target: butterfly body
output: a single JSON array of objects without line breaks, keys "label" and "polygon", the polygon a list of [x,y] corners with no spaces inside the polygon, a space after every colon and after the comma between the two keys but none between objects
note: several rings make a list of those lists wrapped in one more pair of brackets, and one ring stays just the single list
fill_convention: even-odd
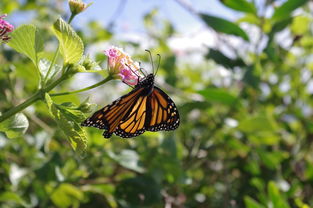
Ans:
[{"label": "butterfly body", "polygon": [[82,126],[90,126],[106,130],[102,135],[106,138],[110,138],[113,133],[120,137],[127,138],[138,136],[146,131],[167,131],[176,129],[179,125],[179,114],[175,104],[168,95],[159,88],[154,85],[154,74],[150,74],[139,82],[132,91],[113,102],[112,104],[108,105],[94,113],[91,117],[85,120],[82,124]]}]

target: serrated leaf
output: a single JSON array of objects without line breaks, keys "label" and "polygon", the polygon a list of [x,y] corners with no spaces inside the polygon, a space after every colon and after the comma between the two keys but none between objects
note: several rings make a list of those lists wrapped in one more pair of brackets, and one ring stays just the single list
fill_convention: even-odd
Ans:
[{"label": "serrated leaf", "polygon": [[32,61],[37,67],[38,61],[38,53],[43,50],[43,41],[37,28],[33,25],[22,25],[17,28],[11,33],[11,39],[8,43],[9,46],[16,50],[16,51],[25,55],[32,60]]},{"label": "serrated leaf", "polygon": [[60,18],[54,23],[53,28],[53,30],[60,43],[60,51],[63,57],[66,64],[74,64],[79,62],[82,57],[84,49],[83,43],[81,39],[68,23],[67,23],[61,18]]},{"label": "serrated leaf", "polygon": [[145,172],[143,168],[139,166],[138,161],[139,163],[139,158],[138,153],[132,150],[122,150],[120,154],[115,154],[114,152],[110,151],[108,151],[108,156],[112,159],[119,163],[122,166],[128,169],[133,170],[137,172],[141,173]]},{"label": "serrated leaf", "polygon": [[249,37],[248,36],[238,25],[234,23],[229,21],[222,18],[217,17],[204,14],[200,14],[200,16],[205,23],[210,27],[216,31],[219,32],[223,33],[237,36],[242,38],[247,41],[249,41]]},{"label": "serrated leaf", "polygon": [[276,8],[272,17],[273,20],[275,21],[284,19],[290,17],[292,12],[296,9],[300,7],[309,1],[307,0],[288,0],[279,7]]},{"label": "serrated leaf", "polygon": [[0,123],[0,131],[5,132],[6,136],[9,138],[15,138],[20,136],[24,134],[28,128],[29,124],[28,120],[25,115],[21,113],[18,113],[8,119]]},{"label": "serrated leaf", "polygon": [[60,128],[68,138],[70,143],[74,150],[79,150],[77,151],[82,152],[86,149],[87,145],[87,138],[84,131],[83,130],[80,125],[81,121],[85,118],[84,117],[83,113],[78,110],[68,109],[64,106],[55,104],[52,100],[48,94],[46,94],[45,97],[50,113],[52,114],[55,119],[55,120]]},{"label": "serrated leaf", "polygon": [[236,104],[238,100],[237,98],[226,91],[222,89],[212,88],[208,88],[203,90],[198,91],[198,93],[204,97],[207,101],[212,102],[219,103],[227,105],[232,105]]},{"label": "serrated leaf", "polygon": [[253,3],[249,2],[245,0],[220,0],[221,3],[230,8],[238,11],[245,12],[249,13],[256,14],[256,9]]}]

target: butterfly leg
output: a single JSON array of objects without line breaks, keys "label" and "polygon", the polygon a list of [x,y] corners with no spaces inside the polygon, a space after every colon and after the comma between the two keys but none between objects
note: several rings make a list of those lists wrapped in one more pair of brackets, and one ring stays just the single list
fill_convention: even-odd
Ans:
[{"label": "butterfly leg", "polygon": [[123,83],[127,85],[133,89],[135,88],[124,81],[122,81]]}]

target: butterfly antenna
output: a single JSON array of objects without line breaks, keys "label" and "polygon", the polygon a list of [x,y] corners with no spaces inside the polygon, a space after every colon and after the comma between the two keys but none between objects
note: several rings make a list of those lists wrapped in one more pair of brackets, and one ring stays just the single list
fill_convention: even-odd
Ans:
[{"label": "butterfly antenna", "polygon": [[139,78],[140,77],[128,64],[124,64],[138,77]]},{"label": "butterfly antenna", "polygon": [[146,77],[147,76],[147,72],[145,71],[143,67],[141,67],[141,62],[139,62],[139,69],[144,76]]},{"label": "butterfly antenna", "polygon": [[151,61],[153,73],[154,75],[154,68],[155,70],[154,65],[154,64],[150,50],[146,50],[148,49],[144,50],[149,53],[150,63]]},{"label": "butterfly antenna", "polygon": [[161,59],[161,55],[159,54],[157,54],[158,58],[158,63],[155,75],[156,75],[160,66]]}]

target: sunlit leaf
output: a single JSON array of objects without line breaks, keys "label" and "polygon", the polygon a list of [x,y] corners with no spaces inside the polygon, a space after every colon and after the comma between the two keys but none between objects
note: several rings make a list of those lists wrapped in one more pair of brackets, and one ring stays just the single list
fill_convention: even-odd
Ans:
[{"label": "sunlit leaf", "polygon": [[253,3],[246,0],[220,0],[220,2],[224,4],[226,6],[230,8],[238,11],[245,12],[249,13],[256,14],[256,9]]},{"label": "sunlit leaf", "polygon": [[87,137],[80,124],[85,117],[83,113],[79,110],[71,109],[71,104],[67,109],[66,104],[62,105],[58,105],[54,103],[53,102],[48,94],[46,94],[45,99],[50,112],[54,117],[59,127],[69,139],[70,143],[74,150],[78,150],[80,152],[84,151],[86,149],[87,143]]},{"label": "sunlit leaf", "polygon": [[281,5],[281,6],[276,8],[272,17],[272,19],[276,21],[279,20],[284,19],[290,17],[292,12],[296,9],[300,7],[309,1],[307,0],[288,0]]},{"label": "sunlit leaf", "polygon": [[293,34],[300,35],[302,35],[308,32],[310,28],[310,18],[308,16],[304,16],[305,15],[301,16],[296,16],[293,20],[290,28]]},{"label": "sunlit leaf", "polygon": [[9,202],[13,204],[20,205],[24,207],[27,207],[28,206],[26,202],[16,193],[12,192],[4,192],[0,193],[0,202]]},{"label": "sunlit leaf", "polygon": [[25,133],[28,128],[29,124],[27,117],[25,115],[21,113],[20,113],[15,114],[15,115],[0,123],[0,131],[5,132],[6,136],[9,138],[15,138],[21,136]]},{"label": "sunlit leaf", "polygon": [[264,208],[266,207],[256,201],[250,197],[249,196],[245,196],[244,199],[245,204],[247,208]]},{"label": "sunlit leaf", "polygon": [[59,18],[54,24],[53,26],[53,30],[60,43],[60,51],[64,59],[64,62],[68,64],[74,64],[78,62],[82,57],[84,50],[84,48],[83,43],[81,39],[72,28],[69,24],[66,23],[63,19]]},{"label": "sunlit leaf", "polygon": [[68,207],[73,206],[79,204],[79,202],[83,200],[83,192],[79,189],[72,185],[67,183],[64,183],[57,187],[53,192],[51,196],[51,199],[55,205],[62,208],[64,207]]},{"label": "sunlit leaf", "polygon": [[215,30],[215,31],[223,33],[237,36],[242,38],[247,41],[249,41],[249,38],[245,31],[243,30],[236,24],[227,20],[217,17],[204,14],[200,14],[200,16],[207,25]]},{"label": "sunlit leaf", "polygon": [[268,184],[268,191],[269,197],[272,203],[273,203],[273,207],[285,208],[289,208],[290,207],[287,202],[284,198],[283,194],[281,193],[276,185],[273,181],[270,181]]},{"label": "sunlit leaf", "polygon": [[43,50],[43,41],[37,28],[33,25],[21,25],[13,31],[11,35],[11,39],[8,43],[8,45],[16,50],[16,51],[21,53],[25,55],[32,60],[33,63],[37,66],[39,60],[38,59],[38,53]]}]

